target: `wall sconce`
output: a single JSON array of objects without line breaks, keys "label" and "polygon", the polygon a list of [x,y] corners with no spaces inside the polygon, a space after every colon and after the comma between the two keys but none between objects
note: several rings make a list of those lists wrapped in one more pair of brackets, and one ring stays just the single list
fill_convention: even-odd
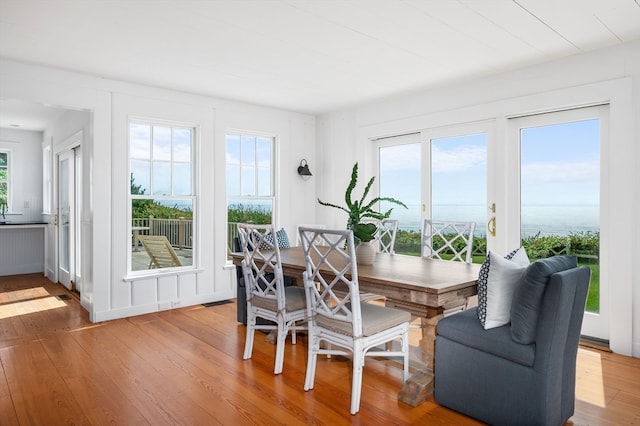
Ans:
[{"label": "wall sconce", "polygon": [[299,175],[305,180],[308,180],[312,175],[312,174],[309,169],[306,159],[302,159],[299,166],[297,170]]}]

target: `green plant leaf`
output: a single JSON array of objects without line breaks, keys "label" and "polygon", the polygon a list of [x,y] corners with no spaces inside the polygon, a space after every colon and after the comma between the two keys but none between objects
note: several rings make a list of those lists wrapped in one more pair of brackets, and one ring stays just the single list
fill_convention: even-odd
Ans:
[{"label": "green plant leaf", "polygon": [[354,236],[363,242],[368,242],[374,239],[378,228],[375,224],[371,223],[364,223],[366,224],[358,223],[353,228]]},{"label": "green plant leaf", "polygon": [[370,218],[380,220],[390,217],[393,209],[389,209],[387,212],[383,213],[373,210],[373,206],[380,201],[385,201],[393,203],[403,207],[408,208],[403,202],[391,197],[376,197],[367,203],[365,201],[375,180],[375,177],[370,178],[367,184],[360,200],[352,200],[354,190],[357,185],[358,173],[358,162],[353,165],[350,181],[345,192],[345,201],[346,207],[340,206],[332,203],[324,202],[318,199],[319,204],[340,209],[344,211],[348,214],[347,229],[354,229],[365,218]]}]

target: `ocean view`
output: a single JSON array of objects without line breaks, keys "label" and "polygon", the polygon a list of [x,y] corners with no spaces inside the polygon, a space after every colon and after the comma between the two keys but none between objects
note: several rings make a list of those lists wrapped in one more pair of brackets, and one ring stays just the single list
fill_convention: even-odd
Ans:
[{"label": "ocean view", "polygon": [[[541,235],[558,235],[562,236],[574,233],[589,231],[599,231],[599,206],[595,205],[537,205],[533,206],[522,206],[522,228],[523,236],[532,236],[540,232]],[[479,205],[433,205],[433,219],[457,221],[476,221],[476,226],[475,236],[486,236],[486,223],[489,217],[489,211],[484,204]],[[392,218],[400,220],[399,228],[405,230],[421,231],[421,222],[420,217],[421,205],[416,205],[408,205],[408,209],[394,208]]]},{"label": "ocean view", "polygon": [[[541,236],[552,235],[565,236],[571,233],[577,233],[590,231],[595,232],[599,231],[599,205],[524,205],[522,209],[522,237],[535,236],[539,232]],[[476,221],[475,235],[479,237],[486,235],[486,225],[489,215],[489,211],[484,204],[476,204],[472,205],[433,205],[433,219],[456,221]],[[385,211],[390,207],[394,207],[391,218],[399,220],[399,229],[421,232],[421,204],[408,204],[408,209],[398,208],[392,205],[381,210]],[[269,204],[255,201],[249,204],[262,207],[269,210]]]}]

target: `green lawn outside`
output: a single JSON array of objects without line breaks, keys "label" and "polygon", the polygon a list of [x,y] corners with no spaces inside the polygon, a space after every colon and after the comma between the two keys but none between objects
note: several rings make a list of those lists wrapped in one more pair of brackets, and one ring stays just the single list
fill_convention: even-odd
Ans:
[{"label": "green lawn outside", "polygon": [[[593,253],[599,253],[599,233],[588,232],[584,233],[572,234],[566,237],[554,236],[536,236],[525,239],[523,244],[531,261],[562,254],[577,255],[579,266],[587,266],[591,268],[592,273],[585,311],[599,313],[599,265],[598,256]],[[399,230],[396,240],[395,253],[402,254],[420,256],[420,232]],[[474,244],[473,263],[481,264],[486,256],[486,238],[474,237]]]}]

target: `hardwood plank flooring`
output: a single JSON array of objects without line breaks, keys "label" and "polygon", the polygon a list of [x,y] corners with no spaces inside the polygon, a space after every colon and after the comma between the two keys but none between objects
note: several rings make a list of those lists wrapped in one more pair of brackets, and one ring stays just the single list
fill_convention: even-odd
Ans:
[{"label": "hardwood plank flooring", "polygon": [[[301,335],[297,345],[287,344],[283,375],[272,375],[275,349],[260,332],[256,334],[253,357],[245,362],[242,358],[246,328],[236,322],[235,302],[208,307],[201,305],[93,324],[73,293],[37,274],[0,277],[0,425],[56,425],[61,424],[110,425],[297,425],[390,424],[475,425],[480,423],[436,404],[432,398],[415,409],[396,400],[401,386],[401,370],[390,363],[369,359],[365,368],[360,413],[354,416],[349,415],[351,363],[342,358],[319,359],[315,388],[307,393],[303,389],[306,361],[306,338]],[[607,425],[640,424],[640,359],[625,357],[589,347],[581,347],[578,354],[576,411],[568,425]],[[71,296],[65,300],[58,300],[57,295]]]}]

